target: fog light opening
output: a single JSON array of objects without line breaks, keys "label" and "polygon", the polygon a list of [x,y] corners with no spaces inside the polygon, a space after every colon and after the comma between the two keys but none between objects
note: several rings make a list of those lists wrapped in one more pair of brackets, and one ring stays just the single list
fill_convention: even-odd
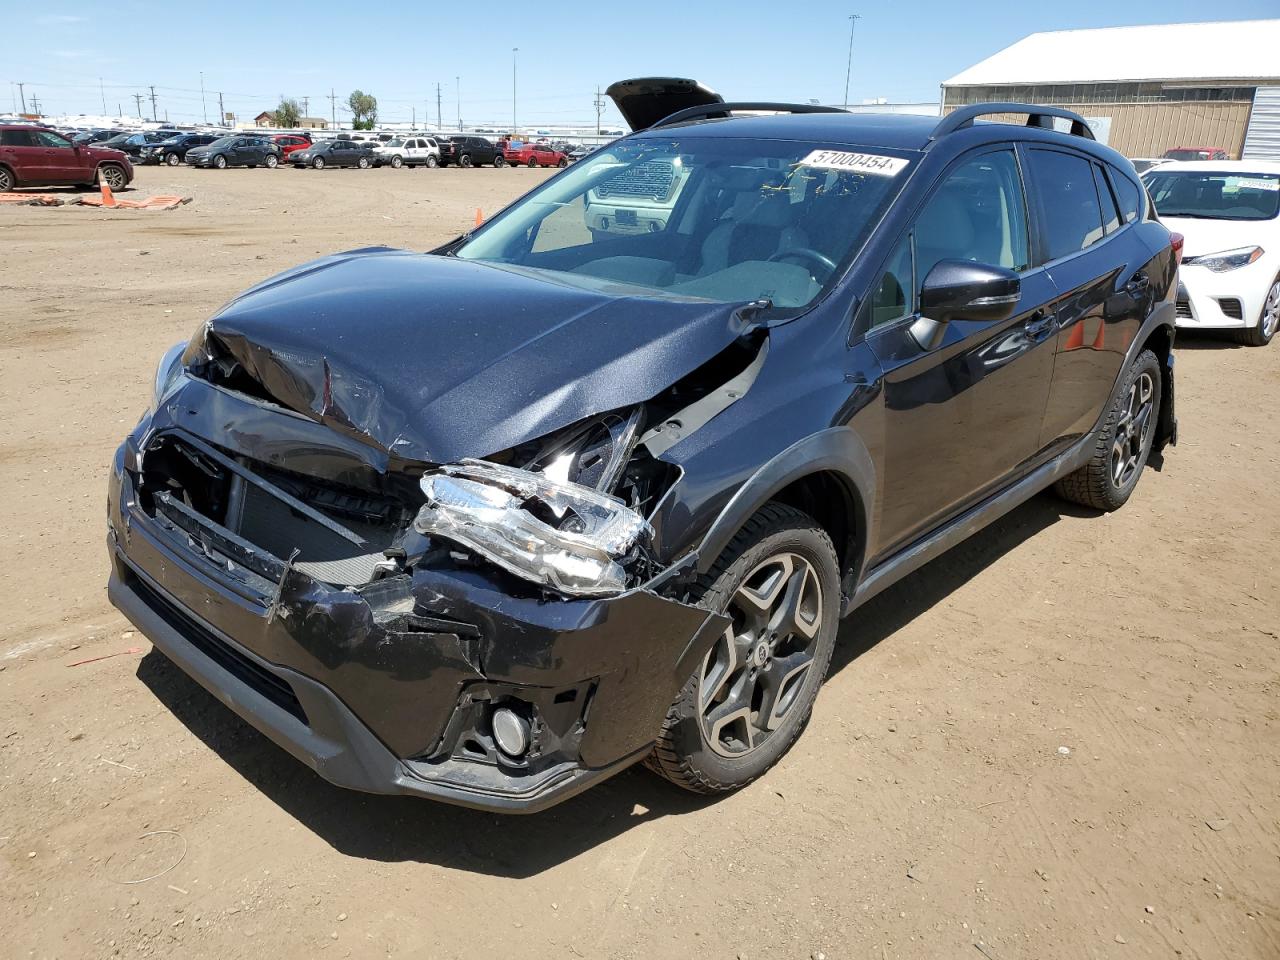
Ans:
[{"label": "fog light opening", "polygon": [[491,723],[495,742],[502,752],[513,759],[521,758],[528,749],[530,741],[528,721],[509,708],[498,708],[493,712]]}]

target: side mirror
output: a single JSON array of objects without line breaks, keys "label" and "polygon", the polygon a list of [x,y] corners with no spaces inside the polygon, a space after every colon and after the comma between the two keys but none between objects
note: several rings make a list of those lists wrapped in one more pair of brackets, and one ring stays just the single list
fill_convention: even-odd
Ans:
[{"label": "side mirror", "polygon": [[1020,297],[1020,279],[1016,273],[1006,268],[962,260],[941,260],[931,269],[923,283],[919,300],[919,317],[911,326],[910,333],[922,349],[931,350],[939,346],[948,323],[954,319],[988,322],[998,322],[1009,318],[1014,312]]}]

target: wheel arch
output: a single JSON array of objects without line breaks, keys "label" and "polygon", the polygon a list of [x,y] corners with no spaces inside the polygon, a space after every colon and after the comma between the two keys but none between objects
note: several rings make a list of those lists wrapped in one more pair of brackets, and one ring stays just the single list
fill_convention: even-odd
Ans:
[{"label": "wheel arch", "polygon": [[862,570],[872,520],[868,506],[874,502],[875,472],[871,457],[857,435],[846,426],[827,429],[795,443],[760,467],[738,490],[717,517],[697,548],[697,572],[706,574],[734,536],[760,508],[770,501],[785,503],[807,513],[827,532],[836,548],[843,594],[850,596]]},{"label": "wheel arch", "polygon": [[1172,304],[1162,303],[1153,311],[1135,339],[1127,358],[1125,369],[1145,350],[1151,350],[1160,362],[1161,376],[1161,402],[1154,445],[1157,450],[1168,444],[1176,444],[1177,434],[1177,423],[1174,398],[1174,354],[1173,349],[1176,336],[1175,310]]}]

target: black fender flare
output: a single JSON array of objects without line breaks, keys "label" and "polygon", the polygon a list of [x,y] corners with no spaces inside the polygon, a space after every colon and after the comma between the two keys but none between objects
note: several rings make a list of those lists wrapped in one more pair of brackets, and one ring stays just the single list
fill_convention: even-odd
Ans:
[{"label": "black fender flare", "polygon": [[851,498],[854,514],[851,520],[852,542],[846,551],[846,570],[842,570],[842,589],[848,592],[860,574],[873,521],[872,506],[875,502],[876,478],[875,466],[863,442],[849,426],[828,428],[797,441],[761,466],[737,491],[721,511],[696,549],[696,568],[699,575],[708,572],[733,537],[761,507],[787,486],[810,475],[831,472],[843,481]]},{"label": "black fender flare", "polygon": [[1146,318],[1126,353],[1125,361],[1095,430],[1105,421],[1106,413],[1114,403],[1125,373],[1158,328],[1166,328],[1169,340],[1169,349],[1163,373],[1163,384],[1162,399],[1154,445],[1157,450],[1168,444],[1177,445],[1177,421],[1174,400],[1174,345],[1176,337],[1176,308],[1173,302],[1165,301],[1156,305]]}]

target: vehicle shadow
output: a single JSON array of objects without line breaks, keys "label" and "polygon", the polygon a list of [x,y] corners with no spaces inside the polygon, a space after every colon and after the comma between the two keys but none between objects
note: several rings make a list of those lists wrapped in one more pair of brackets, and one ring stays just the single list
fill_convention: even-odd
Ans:
[{"label": "vehicle shadow", "polygon": [[1175,345],[1175,351],[1188,350],[1211,350],[1244,349],[1245,345],[1234,339],[1231,331],[1220,331],[1216,333],[1183,328],[1178,330]]},{"label": "vehicle shadow", "polygon": [[[518,879],[536,875],[642,824],[704,808],[716,800],[686,793],[635,767],[543,813],[528,817],[490,814],[414,798],[367,795],[333,787],[240,719],[156,650],[141,659],[136,676],[199,739],[246,780],[336,850],[352,857],[387,862],[426,862],[460,870]],[[835,674],[1017,546],[1067,515],[1091,516],[1091,512],[1041,494],[869,602],[843,623],[830,672]]]}]

